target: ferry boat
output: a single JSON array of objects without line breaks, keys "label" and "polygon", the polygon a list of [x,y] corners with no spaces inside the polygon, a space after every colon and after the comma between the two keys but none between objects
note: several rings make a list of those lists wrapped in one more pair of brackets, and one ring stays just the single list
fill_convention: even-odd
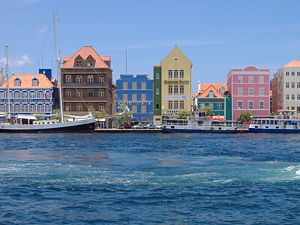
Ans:
[{"label": "ferry boat", "polygon": [[279,110],[275,116],[269,117],[253,117],[251,122],[249,126],[249,132],[256,133],[300,133],[300,118],[296,115],[296,111],[294,110]]},{"label": "ferry boat", "polygon": [[187,117],[187,119],[164,119],[162,127],[162,131],[166,133],[237,133],[237,127],[235,126],[233,121],[220,120],[216,118],[209,116],[205,116],[205,112],[199,111],[195,111],[192,116]]}]

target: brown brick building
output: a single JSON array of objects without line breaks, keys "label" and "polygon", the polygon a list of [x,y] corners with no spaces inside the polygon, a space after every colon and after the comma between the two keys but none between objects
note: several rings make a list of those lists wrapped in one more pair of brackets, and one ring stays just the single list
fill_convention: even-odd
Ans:
[{"label": "brown brick building", "polygon": [[88,111],[105,109],[108,114],[113,114],[113,98],[114,86],[112,83],[112,77],[111,60],[110,56],[101,56],[90,46],[86,46],[80,48],[72,57],[64,57],[63,65],[61,69],[63,100],[63,108],[65,112],[72,114],[80,114],[80,112],[88,112]]}]

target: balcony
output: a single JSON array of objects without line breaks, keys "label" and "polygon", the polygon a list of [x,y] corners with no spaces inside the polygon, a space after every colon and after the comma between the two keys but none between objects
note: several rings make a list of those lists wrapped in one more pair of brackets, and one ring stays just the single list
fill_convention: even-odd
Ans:
[{"label": "balcony", "polygon": [[107,88],[107,85],[104,83],[103,82],[101,83],[97,82],[99,83],[63,83],[62,87],[65,88]]},{"label": "balcony", "polygon": [[63,102],[107,102],[107,101],[106,97],[75,97],[71,96],[73,97],[65,97],[63,98]]}]

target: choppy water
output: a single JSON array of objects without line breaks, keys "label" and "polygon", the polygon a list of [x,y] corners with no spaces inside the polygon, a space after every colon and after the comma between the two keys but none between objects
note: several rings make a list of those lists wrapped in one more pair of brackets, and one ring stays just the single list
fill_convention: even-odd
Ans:
[{"label": "choppy water", "polygon": [[231,135],[197,134],[190,135],[174,134],[41,134],[38,135],[0,134],[0,224],[170,224],[300,224],[300,135],[248,134]]}]

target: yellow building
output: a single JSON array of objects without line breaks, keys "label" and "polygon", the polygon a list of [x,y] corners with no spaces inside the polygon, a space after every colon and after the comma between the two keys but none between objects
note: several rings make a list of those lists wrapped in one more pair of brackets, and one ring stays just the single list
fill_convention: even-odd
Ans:
[{"label": "yellow building", "polygon": [[191,111],[192,108],[191,103],[191,75],[192,63],[183,53],[178,47],[179,46],[175,45],[171,52],[162,60],[160,66],[154,66],[154,124],[161,124],[164,116],[176,116],[181,110],[187,111]]}]

